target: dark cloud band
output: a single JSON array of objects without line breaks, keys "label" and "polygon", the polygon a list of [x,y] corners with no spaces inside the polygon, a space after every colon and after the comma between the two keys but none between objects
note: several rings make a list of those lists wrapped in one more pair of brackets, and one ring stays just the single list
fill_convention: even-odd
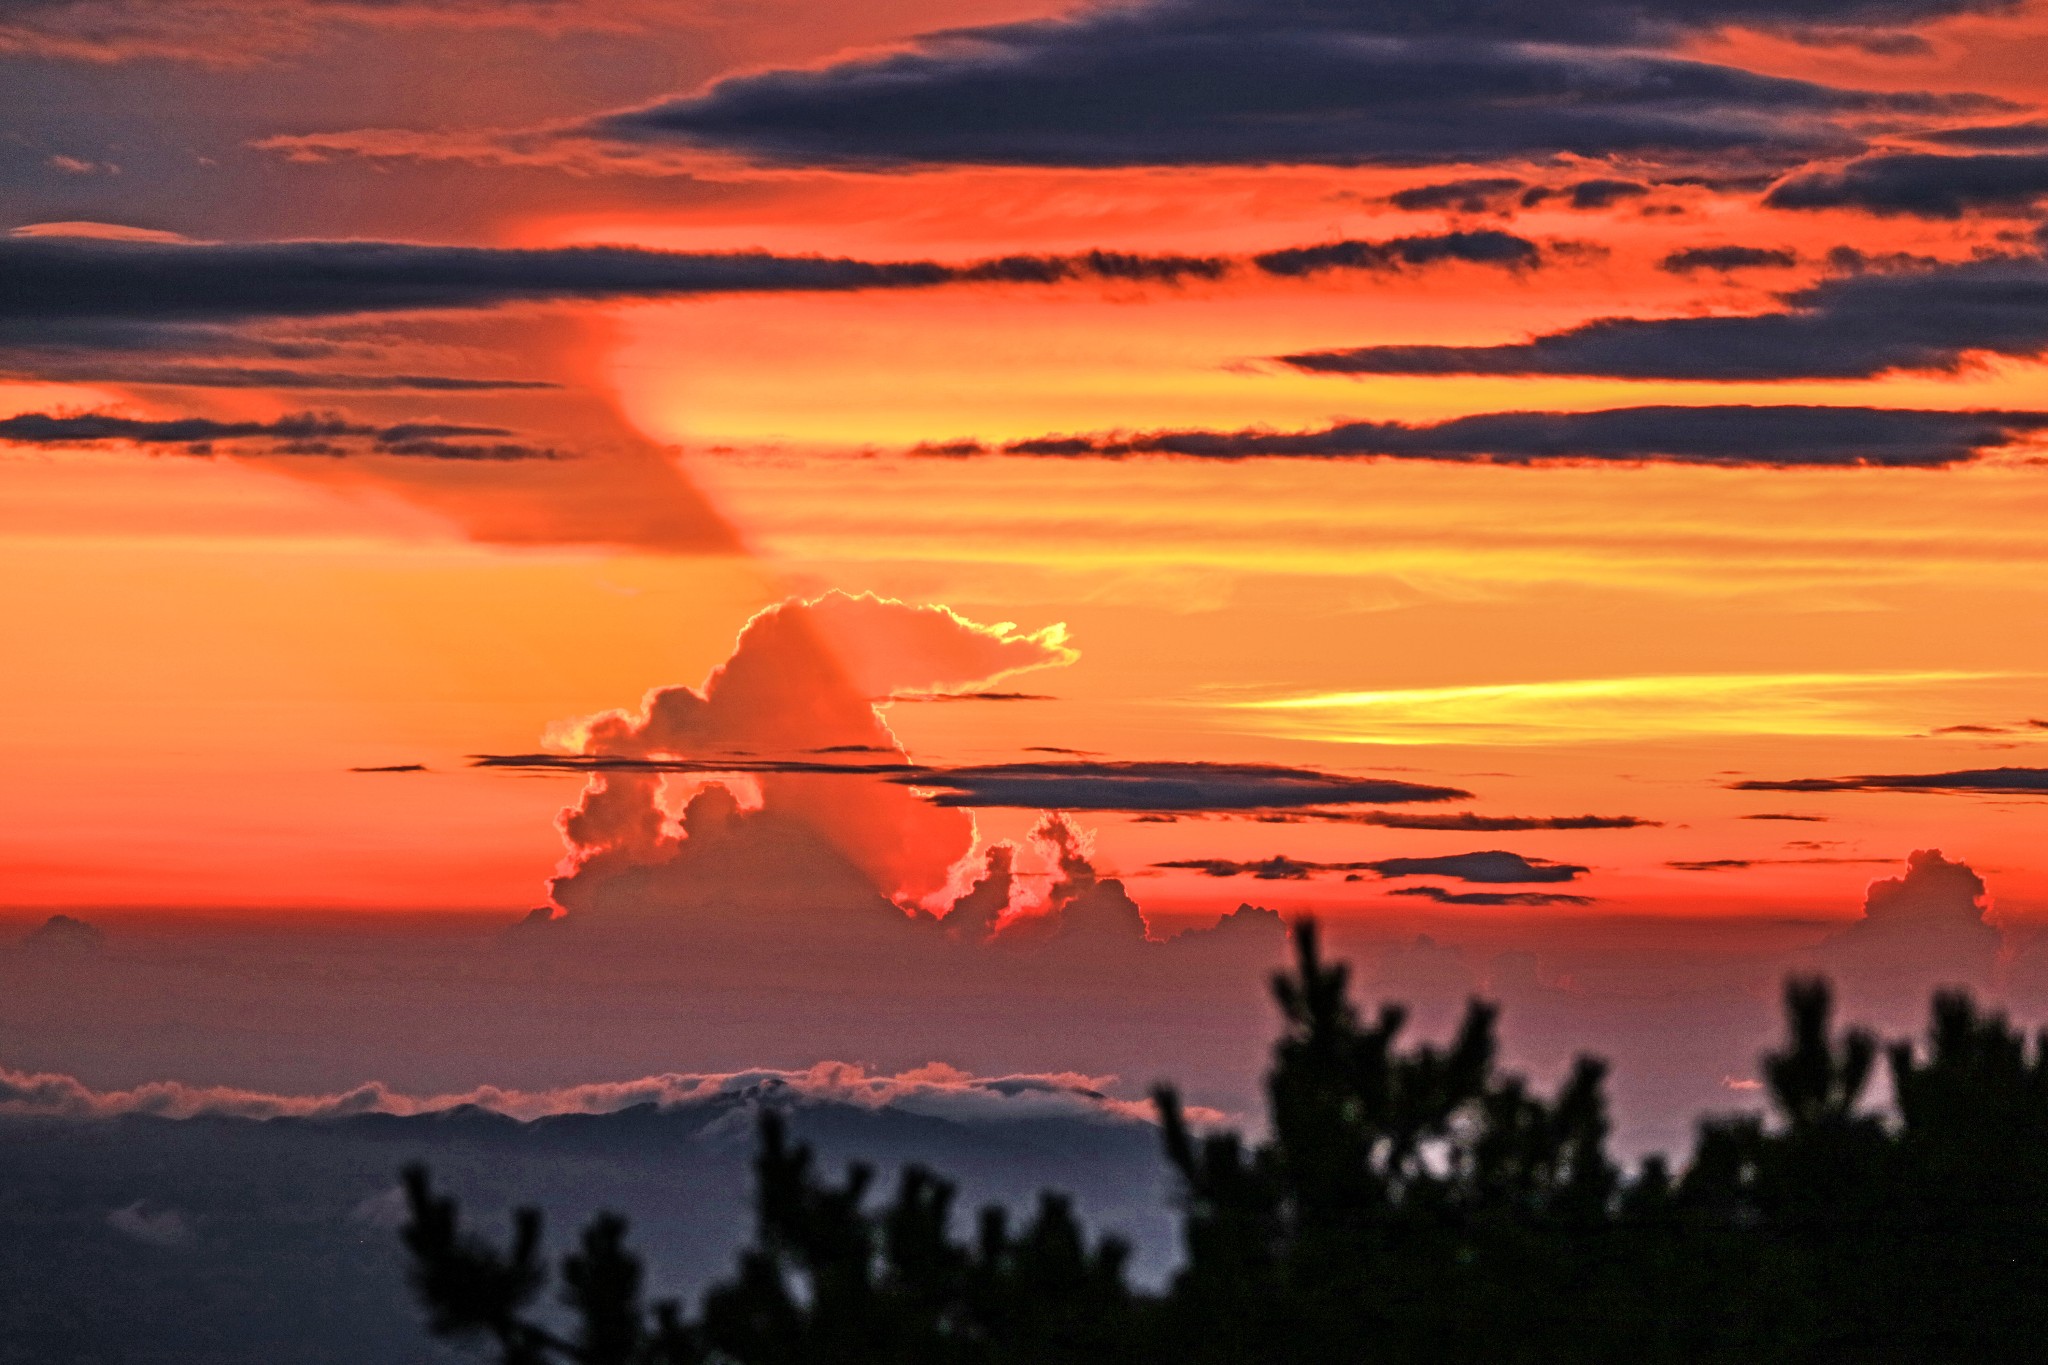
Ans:
[{"label": "dark cloud band", "polygon": [[290,415],[265,422],[231,422],[192,417],[157,420],[127,418],[103,414],[54,415],[29,412],[0,420],[0,443],[63,446],[117,442],[132,444],[206,448],[217,442],[271,441],[275,453],[325,455],[345,454],[353,447],[334,444],[345,441],[379,454],[447,460],[513,460],[558,458],[553,450],[510,442],[476,443],[474,438],[510,437],[513,433],[498,427],[416,422],[373,427],[333,414],[309,413]]},{"label": "dark cloud band", "polygon": [[1224,461],[1263,458],[1359,458],[1524,464],[1563,460],[1692,464],[1737,467],[1946,467],[2017,443],[2048,425],[2048,412],[1962,412],[1852,407],[1719,405],[1715,406],[1650,406],[1579,413],[1539,412],[1481,414],[1426,424],[1355,422],[1307,432],[1191,430],[1034,438],[991,449],[969,441],[920,448],[923,453],[956,456],[996,453],[1034,457],[1107,458],[1148,455]]},{"label": "dark cloud band", "polygon": [[1784,295],[1785,310],[1751,315],[1655,319],[1605,318],[1522,342],[1485,346],[1388,345],[1284,355],[1281,362],[1312,373],[1402,375],[1553,375],[1639,379],[1730,381],[1869,378],[1896,370],[1954,372],[1974,353],[2029,357],[2048,349],[2048,261],[2035,254],[1839,275]]},{"label": "dark cloud band", "polygon": [[1837,170],[1798,175],[1774,187],[1764,200],[1768,207],[1793,210],[1854,209],[1879,215],[1950,219],[1981,211],[2013,214],[2029,212],[2048,192],[2048,154],[1993,154],[1969,156],[1899,153],[1864,158]]},{"label": "dark cloud band", "polygon": [[[827,292],[934,287],[962,283],[1053,284],[1081,281],[1165,283],[1220,279],[1242,263],[1231,257],[1089,251],[1064,255],[1014,255],[961,264],[922,260],[896,262],[749,253],[680,253],[617,247],[519,249],[368,242],[169,243],[77,238],[0,237],[0,343],[51,345],[53,339],[34,330],[54,323],[101,329],[80,341],[115,347],[127,338],[112,330],[123,324],[219,325],[260,320],[486,308],[510,303],[765,292]],[[1540,245],[1503,232],[1454,232],[1377,241],[1343,241],[1269,252],[1251,259],[1266,274],[1293,276],[1331,269],[1386,271],[1459,261],[1521,268],[1540,263]],[[507,385],[517,381],[444,381],[415,376],[413,387]]]},{"label": "dark cloud band", "polygon": [[696,774],[746,773],[809,776],[876,777],[929,792],[934,804],[954,807],[1146,812],[1246,811],[1341,805],[1426,803],[1470,798],[1471,793],[1455,788],[1384,779],[1354,777],[1280,765],[1189,762],[1030,762],[941,768],[903,762],[854,763],[738,758],[727,760],[678,760],[530,754],[473,756],[474,766],[532,771],[673,773]]},{"label": "dark cloud band", "polygon": [[1369,874],[1388,879],[1422,876],[1441,877],[1472,883],[1489,884],[1561,883],[1574,880],[1590,871],[1586,867],[1527,858],[1501,849],[1461,854],[1426,857],[1402,857],[1356,862],[1311,862],[1280,856],[1249,862],[1214,859],[1179,860],[1154,863],[1157,868],[1198,871],[1209,877],[1224,878],[1248,875],[1261,880],[1304,880],[1321,873]]},{"label": "dark cloud band", "polygon": [[1994,795],[2048,794],[2048,768],[2005,767],[1927,774],[1862,775],[1842,778],[1813,778],[1778,780],[1749,780],[1731,784],[1734,790],[1822,793],[1841,792],[1925,792]]},{"label": "dark cloud band", "polygon": [[1587,157],[1742,152],[1794,157],[1857,145],[1834,121],[1849,112],[1954,107],[1955,100],[1846,91],[1652,52],[1689,32],[1732,24],[1811,30],[1891,29],[1981,5],[1828,3],[1794,5],[1641,3],[1569,6],[1478,0],[1446,5],[1410,0],[1155,0],[1147,5],[1096,8],[1078,16],[938,33],[905,53],[728,78],[705,92],[604,118],[585,131],[632,142],[680,142],[774,163],[876,168],[922,164],[1095,166],[1283,163],[1425,165],[1571,153]]}]

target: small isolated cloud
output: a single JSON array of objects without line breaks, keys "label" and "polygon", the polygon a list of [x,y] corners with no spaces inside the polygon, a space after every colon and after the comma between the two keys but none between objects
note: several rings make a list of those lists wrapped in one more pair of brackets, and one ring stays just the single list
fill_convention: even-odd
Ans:
[{"label": "small isolated cloud", "polygon": [[1537,207],[1555,198],[1577,211],[1597,211],[1609,208],[1620,202],[1647,197],[1651,187],[1638,182],[1611,178],[1595,178],[1577,182],[1560,188],[1537,187],[1524,193],[1520,201],[1524,207]]},{"label": "small isolated cloud", "polygon": [[1594,897],[1561,893],[1515,892],[1456,892],[1433,886],[1416,886],[1390,890],[1389,895],[1423,898],[1441,904],[1490,907],[1510,906],[1536,908],[1566,905],[1587,905],[1593,903]]},{"label": "small isolated cloud", "polygon": [[1734,790],[1811,792],[1816,793],[1889,791],[2001,795],[2048,793],[2048,768],[2005,767],[1926,774],[1863,775],[1839,778],[1753,779],[1730,784]]},{"label": "small isolated cloud", "polygon": [[1739,871],[1761,866],[1828,865],[1872,865],[1889,863],[1888,859],[1819,856],[1792,858],[1757,857],[1667,861],[1664,866],[1677,871],[1698,872],[1716,872]]},{"label": "small isolated cloud", "polygon": [[1500,849],[1460,854],[1425,857],[1402,857],[1382,859],[1361,866],[1385,878],[1423,876],[1444,877],[1472,883],[1548,883],[1572,881],[1589,872],[1587,867],[1529,858]]},{"label": "small isolated cloud", "polygon": [[169,1249],[184,1247],[192,1242],[193,1234],[188,1222],[178,1210],[167,1208],[151,1212],[143,1200],[107,1214],[106,1224],[115,1231],[135,1241],[152,1246]]},{"label": "small isolated cloud", "polygon": [[1410,212],[1447,211],[1474,214],[1506,211],[1527,187],[1527,181],[1511,176],[1486,176],[1414,186],[1391,194],[1387,200],[1393,207]]},{"label": "small isolated cloud", "polygon": [[1800,263],[1798,253],[1790,249],[1778,248],[1762,248],[1738,245],[1724,245],[1687,248],[1673,251],[1660,260],[1659,270],[1680,274],[1703,270],[1730,272],[1737,270],[1768,268],[1790,268]]},{"label": "small isolated cloud", "polygon": [[1473,883],[1547,883],[1573,881],[1590,870],[1586,867],[1527,858],[1510,852],[1495,850],[1433,857],[1400,857],[1368,861],[1338,862],[1304,861],[1278,855],[1258,862],[1209,859],[1164,861],[1153,864],[1157,868],[1198,871],[1209,877],[1226,878],[1248,875],[1261,880],[1303,880],[1322,873],[1369,874],[1388,879],[1422,876],[1443,877]]},{"label": "small isolated cloud", "polygon": [[1497,266],[1520,270],[1533,268],[1545,261],[1543,247],[1529,239],[1501,231],[1483,230],[1400,237],[1378,241],[1346,240],[1266,252],[1252,257],[1256,267],[1269,275],[1293,278],[1339,270],[1381,273],[1453,262]]},{"label": "small isolated cloud", "polygon": [[2048,347],[2048,259],[2028,253],[1955,263],[1913,264],[1841,274],[1781,295],[1783,310],[1748,315],[1657,318],[1608,317],[1526,340],[1490,345],[1379,345],[1285,355],[1281,363],[1312,373],[1438,375],[1561,375],[1634,379],[1711,380],[1865,379],[1893,371],[1956,372],[1973,354],[2032,358]]},{"label": "small isolated cloud", "polygon": [[1490,816],[1467,811],[1446,813],[1373,811],[1369,812],[1310,810],[1270,814],[1259,818],[1279,823],[1310,822],[1352,823],[1387,828],[1460,832],[1511,832],[1541,830],[1580,830],[1648,828],[1661,827],[1662,822],[1633,816]]},{"label": "small isolated cloud", "polygon": [[[2048,412],[1958,411],[1807,405],[1660,405],[1584,412],[1511,412],[1480,414],[1431,423],[1345,422],[1318,430],[1287,432],[1268,429],[1188,430],[1051,436],[1013,441],[1000,448],[1004,455],[1058,458],[1118,458],[1141,455],[1220,461],[1255,459],[1379,459],[1522,465],[1555,462],[1665,463],[1735,467],[1945,467],[2026,442],[2048,427]],[[949,448],[951,454],[993,453],[976,446]]]},{"label": "small isolated cloud", "polygon": [[1794,210],[1851,208],[1876,215],[1952,219],[1976,212],[2016,215],[2030,213],[2048,192],[2048,153],[1990,153],[1968,157],[1899,151],[1863,158],[1835,170],[1803,173],[1776,185],[1763,200],[1767,207]]}]

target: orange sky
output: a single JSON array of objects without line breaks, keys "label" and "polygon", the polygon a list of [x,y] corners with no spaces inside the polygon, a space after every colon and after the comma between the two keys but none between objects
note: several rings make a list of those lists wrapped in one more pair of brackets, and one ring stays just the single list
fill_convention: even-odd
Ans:
[{"label": "orange sky", "polygon": [[[1730,791],[1730,781],[2044,766],[2048,635],[2041,438],[1963,467],[1794,469],[1292,460],[930,458],[918,443],[1169,428],[1311,428],[1342,420],[1432,422],[1473,413],[1727,403],[2024,410],[2044,405],[2040,360],[2010,355],[1948,374],[1770,382],[1308,375],[1270,357],[1357,345],[1506,343],[1599,317],[1758,313],[1826,274],[1830,247],[1956,260],[2024,249],[2031,209],[1928,218],[1770,211],[1749,191],[1672,185],[1595,210],[1401,212],[1385,198],[1403,187],[1493,174],[1549,183],[1647,174],[1638,163],[1517,157],[1409,167],[919,168],[877,174],[704,159],[688,176],[641,164],[542,166],[462,147],[643,102],[742,69],[810,63],[937,26],[1033,14],[1031,5],[892,4],[851,28],[837,6],[790,3],[707,34],[685,24],[570,40],[435,29],[312,31],[301,48],[229,64],[262,101],[181,115],[232,178],[211,198],[107,102],[72,156],[112,171],[52,171],[14,196],[5,228],[92,219],[216,240],[369,239],[551,248],[594,244],[958,262],[1024,252],[1249,253],[1348,238],[1511,230],[1554,254],[1537,270],[1458,264],[1290,280],[1245,273],[1183,284],[1077,282],[546,304],[291,324],[358,366],[548,381],[539,392],[318,392],[77,380],[10,360],[0,412],[257,421],[316,408],[370,423],[486,423],[572,454],[533,467],[95,443],[0,445],[0,859],[10,906],[524,908],[542,903],[578,779],[471,770],[468,755],[537,751],[553,727],[706,678],[758,610],[832,589],[949,606],[971,621],[1065,626],[1078,660],[1007,681],[1048,701],[886,707],[886,722],[912,758],[937,765],[1015,761],[1041,745],[1119,759],[1274,763],[1467,787],[1483,814],[1640,816],[1651,828],[1477,834],[1188,816],[1170,823],[1088,813],[1097,859],[1161,914],[1211,915],[1244,901],[1362,919],[1413,913],[1380,882],[1227,880],[1150,865],[1188,859],[1349,861],[1499,848],[1591,869],[1568,887],[1598,914],[1851,914],[1880,862],[1936,846],[1982,873],[2004,914],[2048,914],[2036,797]],[[1929,55],[1882,59],[1740,34],[1691,40],[1693,56],[1863,88],[1976,90],[2035,105],[2048,16],[1935,24]],[[405,44],[458,79],[493,53],[553,54],[567,73],[646,43],[650,69],[497,83],[476,105],[314,85],[297,111],[285,104],[299,62]],[[191,77],[175,59],[99,64],[60,54],[8,58],[82,98],[131,69],[168,90]],[[255,140],[400,127],[443,143],[408,157],[252,149]],[[1722,244],[1792,250],[1797,266],[1739,272],[1659,270],[1669,251]],[[982,838],[1022,838],[1033,811],[980,813]]]}]

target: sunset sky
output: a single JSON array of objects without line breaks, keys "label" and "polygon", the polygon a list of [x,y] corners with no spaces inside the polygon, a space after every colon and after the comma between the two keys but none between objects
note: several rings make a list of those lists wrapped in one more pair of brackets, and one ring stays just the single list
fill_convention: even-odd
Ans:
[{"label": "sunset sky", "polygon": [[[1986,879],[1994,923],[2048,916],[2039,804],[2048,787],[2048,398],[2047,11],[1997,0],[1632,1],[1565,7],[1500,0],[1174,0],[1064,9],[1018,0],[609,0],[0,0],[6,222],[0,232],[0,530],[7,665],[0,669],[0,899],[25,913],[404,911],[660,915],[667,891],[624,875],[679,864],[684,806],[710,789],[798,829],[906,915],[947,919],[1006,843],[1020,875],[989,932],[1045,918],[1060,842],[1032,837],[1048,814],[1163,936],[1250,904],[1352,924],[1674,917],[1846,919],[1911,850],[1939,848]],[[813,892],[776,852],[779,907]]]}]

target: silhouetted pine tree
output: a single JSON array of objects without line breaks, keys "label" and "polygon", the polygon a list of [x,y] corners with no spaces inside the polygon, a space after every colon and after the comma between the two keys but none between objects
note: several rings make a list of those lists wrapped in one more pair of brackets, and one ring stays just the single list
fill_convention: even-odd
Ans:
[{"label": "silhouetted pine tree", "polygon": [[1787,986],[1788,1046],[1764,1060],[1770,1117],[1708,1120],[1682,1173],[1654,1157],[1629,1179],[1608,1158],[1603,1064],[1583,1058],[1551,1099],[1496,1071],[1495,1011],[1475,1001],[1449,1046],[1398,1047],[1404,1011],[1387,1005],[1367,1024],[1349,1003],[1345,968],[1321,962],[1314,926],[1300,926],[1297,970],[1275,981],[1285,1025],[1268,1082],[1270,1137],[1255,1147],[1226,1132],[1197,1138],[1171,1090],[1157,1095],[1167,1156],[1183,1181],[1185,1265],[1161,1296],[1131,1291],[1121,1242],[1089,1239],[1065,1200],[1049,1193],[1019,1230],[1000,1209],[984,1210],[970,1239],[955,1236],[952,1186],[918,1167],[904,1171],[893,1200],[874,1205],[868,1168],[828,1182],[772,1112],[761,1119],[754,1244],[691,1318],[674,1302],[645,1306],[623,1219],[600,1216],[560,1266],[560,1297],[574,1326],[557,1332],[540,1312],[548,1281],[537,1213],[521,1210],[506,1248],[462,1233],[454,1200],[434,1193],[423,1170],[407,1171],[413,1277],[435,1335],[486,1345],[506,1365],[1018,1365],[1398,1362],[1863,1365],[2048,1361],[2048,1036],[2028,1042],[1960,995],[1937,995],[1927,1055],[1901,1043],[1886,1052],[1896,1102],[1888,1117],[1864,1105],[1881,1050],[1866,1032],[1834,1033],[1827,985],[1797,980]]}]

